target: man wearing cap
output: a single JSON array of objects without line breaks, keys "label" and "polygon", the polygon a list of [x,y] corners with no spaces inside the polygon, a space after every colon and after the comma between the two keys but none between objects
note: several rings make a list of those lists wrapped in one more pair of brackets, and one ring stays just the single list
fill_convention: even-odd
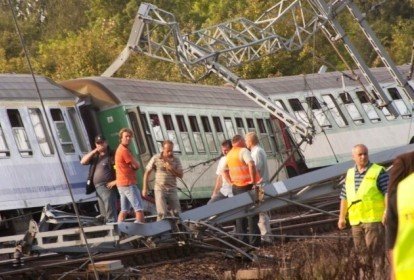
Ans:
[{"label": "man wearing cap", "polygon": [[95,186],[100,213],[99,218],[107,222],[116,222],[116,208],[115,204],[116,200],[116,187],[114,164],[114,154],[109,147],[106,141],[102,135],[97,135],[95,138],[95,149],[85,155],[81,160],[81,165],[90,165],[90,172],[89,177]]}]

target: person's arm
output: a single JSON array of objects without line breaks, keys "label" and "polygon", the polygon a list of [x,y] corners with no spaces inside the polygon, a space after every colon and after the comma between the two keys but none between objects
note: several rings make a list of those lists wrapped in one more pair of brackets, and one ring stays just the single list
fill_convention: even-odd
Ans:
[{"label": "person's arm", "polygon": [[130,168],[134,170],[138,170],[140,168],[140,164],[138,162],[134,157],[132,153],[128,150],[124,150],[123,155],[122,153],[123,160],[124,160],[126,164],[128,164]]},{"label": "person's arm", "polygon": [[214,187],[211,197],[217,196],[220,191],[220,190],[222,186],[222,176],[220,175],[218,175],[216,179],[215,187]]},{"label": "person's arm", "polygon": [[247,163],[249,170],[249,172],[251,180],[249,183],[250,184],[254,184],[256,181],[256,167],[253,160],[252,160]]},{"label": "person's arm", "polygon": [[150,169],[147,168],[145,171],[143,178],[143,185],[142,192],[142,196],[146,197],[148,194],[148,179],[150,175],[152,172],[152,168]]},{"label": "person's arm", "polygon": [[138,161],[131,155],[130,167],[135,170],[138,170],[140,167],[140,165]]},{"label": "person's arm", "polygon": [[345,199],[341,199],[340,204],[340,212],[338,222],[338,228],[341,230],[346,228],[346,216],[348,211],[348,207],[347,200]]},{"label": "person's arm", "polygon": [[91,151],[82,157],[81,161],[79,162],[83,165],[88,165],[93,157],[98,154],[99,154],[99,152],[97,148],[95,148],[95,149]]},{"label": "person's arm", "polygon": [[230,178],[229,172],[228,170],[224,170],[222,174],[222,175],[225,180],[231,184],[232,184],[231,176]]},{"label": "person's arm", "polygon": [[384,195],[384,204],[385,206],[383,215],[382,220],[382,224],[385,225],[386,221],[386,215],[387,203],[388,201],[387,196],[389,181],[389,177],[388,173],[383,170],[378,177],[377,182],[377,187],[380,192]]}]

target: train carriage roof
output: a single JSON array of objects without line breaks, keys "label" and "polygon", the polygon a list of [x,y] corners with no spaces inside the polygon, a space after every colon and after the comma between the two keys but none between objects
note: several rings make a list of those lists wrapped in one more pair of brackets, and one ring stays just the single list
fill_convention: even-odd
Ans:
[{"label": "train carriage roof", "polygon": [[[300,92],[306,92],[327,89],[342,89],[342,73],[337,71],[333,72],[328,72],[319,74],[317,73],[313,74],[289,76],[257,79],[252,79],[248,81],[250,85],[261,91],[263,93],[270,96],[280,94],[286,94]],[[395,83],[394,81],[385,67],[381,67],[379,68],[370,68],[371,71],[379,83]],[[410,68],[409,64],[397,67],[404,78],[408,75]],[[348,78],[345,78],[345,87],[360,87],[359,83]],[[359,70],[355,70],[356,74],[361,77],[361,81],[366,85],[369,85]],[[350,71],[344,71],[345,74],[352,76]],[[306,84],[305,85],[305,79],[306,77]]]},{"label": "train carriage roof", "polygon": [[192,105],[206,105],[217,106],[221,105],[239,107],[245,107],[258,108],[258,105],[251,101],[246,97],[240,94],[231,87],[221,86],[210,86],[182,83],[155,81],[131,79],[102,77],[90,77],[66,81],[60,83],[65,87],[75,92],[80,96],[91,96],[95,102],[101,102],[101,105],[108,105],[120,103],[124,104],[151,103],[165,104],[178,103]]},{"label": "train carriage roof", "polygon": [[[200,105],[245,107],[258,108],[256,104],[243,95],[236,92],[233,88],[224,86],[209,86],[194,84],[143,80],[119,78],[97,77],[90,77],[66,81],[60,83],[65,87],[76,92],[77,95],[84,96],[91,95],[100,106],[112,105],[120,103],[127,104],[141,103],[146,102],[150,103],[167,104],[176,103]],[[246,80],[249,84],[260,91],[265,95],[272,96],[280,94],[284,94],[314,91],[328,89],[342,89],[342,72],[327,72],[327,73],[277,77]],[[372,73],[380,83],[395,83],[385,67],[380,68],[371,68]],[[345,78],[345,87],[360,87],[358,83],[348,78]],[[404,65],[398,67],[403,76],[406,77],[410,69],[410,65]],[[355,70],[364,84],[368,84],[361,74],[359,70]],[[351,76],[351,71],[344,71],[347,75]]]},{"label": "train carriage roof", "polygon": [[[31,75],[25,74],[0,74],[0,99],[5,100],[38,100],[39,98],[34,81]],[[74,100],[74,97],[72,93],[61,86],[57,84],[50,79],[42,76],[35,76],[42,98],[47,99],[51,99],[62,100],[60,99]]]}]

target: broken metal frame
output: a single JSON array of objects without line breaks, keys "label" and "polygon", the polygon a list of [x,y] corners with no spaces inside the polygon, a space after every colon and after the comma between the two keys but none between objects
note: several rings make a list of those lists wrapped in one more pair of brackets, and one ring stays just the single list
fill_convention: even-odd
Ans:
[{"label": "broken metal frame", "polygon": [[[386,106],[389,112],[395,117],[399,115],[398,111],[389,99],[354,46],[351,42],[337,19],[337,15],[347,8],[351,14],[358,22],[364,34],[379,56],[395,81],[401,86],[408,99],[414,101],[414,91],[407,80],[403,78],[379,41],[352,0],[338,0],[327,2],[323,0],[281,0],[262,14],[257,20],[253,21],[243,18],[236,19],[187,34],[182,35],[178,24],[175,19],[174,15],[151,4],[142,3],[139,8],[127,45],[119,56],[114,62],[102,75],[108,77],[113,75],[128,58],[132,52],[138,52],[153,58],[175,63],[182,69],[186,75],[197,81],[197,66],[205,67],[205,72],[201,77],[213,72],[231,84],[239,91],[262,107],[287,125],[292,133],[298,134],[310,144],[316,129],[305,123],[278,106],[260,92],[226,68],[240,65],[245,62],[254,61],[266,55],[273,54],[280,50],[292,51],[301,49],[315,33],[322,29],[329,34],[328,28],[336,34],[327,37],[332,41],[341,40],[350,55],[366,80],[378,95],[366,91],[372,103],[380,107]],[[378,97],[381,102],[377,102]]]}]

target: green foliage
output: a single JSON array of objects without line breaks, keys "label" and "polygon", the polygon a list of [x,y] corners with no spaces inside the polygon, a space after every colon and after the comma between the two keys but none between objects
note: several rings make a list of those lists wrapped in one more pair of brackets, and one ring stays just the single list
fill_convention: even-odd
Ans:
[{"label": "green foliage", "polygon": [[[37,73],[58,80],[70,79],[101,74],[119,54],[125,46],[140,2],[133,0],[13,0],[13,8],[18,18],[18,23],[33,65]],[[263,12],[279,1],[243,0],[155,0],[150,3],[175,15],[183,33],[187,33],[241,17],[253,20],[257,19]],[[330,70],[346,70],[345,64],[337,55],[325,37],[319,32],[303,49],[293,52],[280,51],[275,54],[264,57],[259,61],[252,62],[236,68],[232,71],[244,78],[259,78],[275,76],[312,73],[317,71],[322,64],[327,64]],[[366,19],[397,64],[409,63],[412,48],[414,24],[412,17],[414,10],[411,0],[391,0],[387,1],[371,0],[356,0],[355,2],[366,15]],[[13,22],[8,1],[1,1],[0,6],[0,72],[28,73],[28,69],[23,50]],[[116,75],[120,77],[130,77],[155,80],[188,81],[181,75],[179,66],[134,54]],[[381,66],[381,62],[364,37],[357,23],[346,13],[338,18],[345,28],[350,39],[370,66]],[[222,80],[212,75],[201,82],[208,84],[223,84]],[[354,66],[352,61],[341,44],[337,45],[347,62]],[[286,22],[278,30],[282,35],[287,25]],[[199,69],[200,76],[205,69]]]}]

